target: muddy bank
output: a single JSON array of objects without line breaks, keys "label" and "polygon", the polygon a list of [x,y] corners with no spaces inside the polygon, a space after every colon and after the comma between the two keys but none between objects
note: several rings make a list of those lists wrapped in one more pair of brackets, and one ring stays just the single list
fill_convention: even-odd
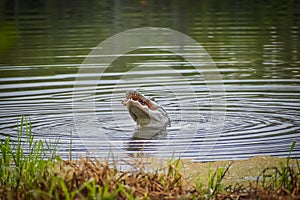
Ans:
[{"label": "muddy bank", "polygon": [[[200,162],[192,162],[188,160],[182,160],[180,172],[181,172],[185,180],[190,183],[194,183],[198,178],[204,184],[208,183],[207,182],[209,171],[215,172],[219,168],[226,167],[230,165],[228,172],[221,183],[226,184],[224,185],[240,183],[238,184],[249,184],[249,182],[253,182],[257,180],[257,179],[261,174],[263,170],[267,168],[280,167],[282,162],[285,166],[288,159],[284,158],[266,156],[256,156],[249,159],[244,160],[226,161],[219,161],[202,163]],[[297,165],[297,159],[290,159],[289,165],[296,167]]]}]

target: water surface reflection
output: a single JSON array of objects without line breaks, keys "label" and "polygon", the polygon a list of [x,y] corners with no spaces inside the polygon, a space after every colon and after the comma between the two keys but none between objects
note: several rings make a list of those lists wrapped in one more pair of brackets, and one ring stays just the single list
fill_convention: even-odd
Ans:
[{"label": "water surface reflection", "polygon": [[[298,141],[293,155],[299,157],[300,97],[300,58],[299,54],[300,40],[300,13],[298,1],[288,1],[283,4],[279,1],[243,3],[239,1],[187,1],[181,2],[167,1],[157,2],[147,1],[127,2],[117,1],[92,1],[88,3],[63,1],[41,2],[6,1],[1,3],[0,35],[5,38],[0,45],[0,137],[16,136],[16,119],[22,115],[28,116],[32,123],[33,131],[38,138],[53,139],[60,136],[60,155],[67,155],[71,134],[73,138],[73,155],[86,155],[86,150],[76,132],[72,110],[72,97],[73,87],[77,72],[86,55],[104,39],[122,31],[137,27],[150,26],[168,27],[186,34],[198,41],[205,48],[215,61],[223,78],[226,91],[227,112],[225,125],[222,134],[213,150],[208,151],[216,138],[206,138],[207,123],[209,123],[211,106],[209,92],[202,77],[191,68],[184,60],[165,52],[134,52],[129,56],[124,56],[114,62],[105,73],[95,95],[95,109],[102,127],[101,131],[112,141],[116,151],[121,152],[128,156],[137,151],[143,151],[151,155],[162,147],[170,150],[165,156],[171,156],[173,148],[182,151],[182,157],[198,160],[239,159],[261,154],[287,156],[292,141]],[[132,88],[141,90],[150,96],[154,96],[170,115],[172,122],[172,126],[167,133],[147,140],[134,137],[135,126],[127,112],[120,103],[125,91]],[[179,80],[167,78],[168,73],[155,70],[157,66],[169,66],[177,70],[191,85],[196,94],[202,98],[196,99],[189,93],[184,93],[185,85]],[[144,79],[133,79],[123,83],[122,87],[116,88],[121,77],[136,66],[148,66],[148,70],[142,72]],[[187,138],[178,134],[194,130],[196,125],[196,137]],[[99,144],[99,152],[109,152],[110,144]],[[178,97],[170,91],[182,90],[182,95]],[[173,141],[175,136],[179,140],[166,147],[166,141]],[[114,113],[120,121],[114,122],[112,115],[112,104]],[[186,113],[189,117],[181,118],[180,112]],[[94,124],[83,117],[89,127]],[[91,142],[94,138],[80,138]],[[155,77],[156,84],[152,84]]]}]

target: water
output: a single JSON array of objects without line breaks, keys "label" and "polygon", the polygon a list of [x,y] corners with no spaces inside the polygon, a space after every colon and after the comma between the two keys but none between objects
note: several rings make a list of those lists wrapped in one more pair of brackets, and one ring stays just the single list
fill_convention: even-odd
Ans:
[{"label": "water", "polygon": [[[287,156],[293,140],[298,141],[292,156],[299,157],[300,127],[300,56],[299,52],[300,42],[300,14],[298,2],[289,1],[284,4],[274,1],[264,4],[258,3],[247,4],[236,1],[223,3],[211,1],[165,2],[154,2],[94,1],[89,3],[60,1],[55,3],[16,2],[2,3],[1,26],[0,32],[6,40],[0,44],[0,135],[3,139],[9,135],[16,137],[18,116],[27,115],[32,124],[33,131],[37,138],[51,140],[59,137],[59,154],[68,158],[68,148],[72,148],[73,156],[86,155],[88,149],[98,156],[106,156],[110,152],[126,157],[142,152],[147,156],[156,156],[171,157],[175,151],[182,157],[201,161],[227,159],[240,159],[260,155]],[[84,78],[97,82],[95,89],[84,86],[82,100],[94,102],[97,121],[85,117],[89,111],[82,112],[81,124],[86,124],[86,133],[79,132],[74,121],[73,92],[79,70],[85,58],[97,45],[108,37],[128,29],[145,26],[166,27],[179,31],[193,38],[203,46],[215,62],[222,77],[226,94],[226,116],[221,135],[207,130],[212,121],[212,107],[211,96],[205,78],[184,59],[171,53],[153,49],[134,51],[115,60],[105,71],[99,81],[99,74],[79,74]],[[146,95],[155,97],[168,112],[173,124],[166,132],[149,139],[133,139],[135,125],[124,107],[120,103],[127,89],[138,89]],[[99,135],[91,132],[97,127]],[[176,69],[177,74],[166,69]]]}]

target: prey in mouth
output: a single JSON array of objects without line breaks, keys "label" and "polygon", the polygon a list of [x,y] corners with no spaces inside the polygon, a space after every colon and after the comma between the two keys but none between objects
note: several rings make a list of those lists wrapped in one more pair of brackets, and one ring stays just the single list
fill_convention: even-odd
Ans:
[{"label": "prey in mouth", "polygon": [[143,127],[164,128],[165,128],[171,124],[170,119],[166,111],[152,99],[147,98],[136,90],[128,90],[125,96],[125,99],[122,100],[122,104],[127,107],[127,109],[132,119],[136,122],[138,126]]}]

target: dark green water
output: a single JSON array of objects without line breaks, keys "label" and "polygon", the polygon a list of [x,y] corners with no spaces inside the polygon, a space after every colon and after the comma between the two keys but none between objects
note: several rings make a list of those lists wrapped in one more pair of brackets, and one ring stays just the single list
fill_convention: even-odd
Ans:
[{"label": "dark green water", "polygon": [[[28,116],[32,123],[33,131],[38,138],[53,139],[60,136],[60,154],[66,155],[71,133],[73,138],[73,150],[75,155],[86,154],[87,149],[98,149],[95,145],[81,142],[74,122],[72,104],[73,88],[78,71],[86,56],[102,41],[116,34],[133,28],[148,27],[161,27],[173,29],[189,36],[201,44],[213,59],[222,77],[226,93],[226,113],[225,124],[220,137],[211,143],[204,143],[206,126],[210,119],[210,97],[204,80],[184,59],[162,51],[134,51],[131,56],[123,56],[118,59],[105,71],[93,97],[86,96],[85,99],[95,99],[95,111],[100,123],[100,132],[105,134],[122,155],[129,155],[140,150],[150,155],[164,154],[168,158],[173,152],[160,152],[160,147],[170,143],[175,146],[189,147],[179,152],[180,156],[201,160],[234,159],[245,158],[260,154],[286,156],[293,140],[298,141],[293,156],[299,157],[300,145],[300,54],[300,1],[294,1],[110,1],[14,1],[0,2],[0,136],[16,135],[17,118],[22,115]],[[149,96],[156,96],[159,102],[168,112],[172,121],[172,127],[167,134],[158,138],[134,140],[132,136],[135,127],[126,110],[119,104],[127,88],[139,89]],[[148,70],[142,71],[143,76],[139,75],[118,87],[123,75],[132,73],[130,70],[138,66],[147,66]],[[183,76],[185,81],[172,79],[168,79],[168,72],[159,71],[157,66],[170,66]],[[176,96],[174,91],[185,89],[187,81],[197,96],[187,92],[180,96]],[[193,137],[189,137],[189,127],[197,122],[197,130]],[[83,76],[95,76],[95,82],[98,74],[84,74]],[[159,78],[155,78],[162,74],[166,75]],[[88,126],[94,126],[90,121]],[[84,132],[79,135],[84,138]],[[96,139],[87,137],[91,141]]]}]

